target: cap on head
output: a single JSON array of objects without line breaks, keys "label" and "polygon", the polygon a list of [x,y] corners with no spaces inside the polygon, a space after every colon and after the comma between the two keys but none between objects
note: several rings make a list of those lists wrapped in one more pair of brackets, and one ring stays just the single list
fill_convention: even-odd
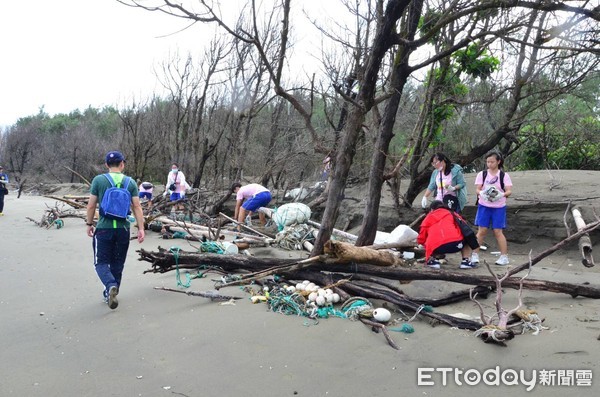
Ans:
[{"label": "cap on head", "polygon": [[122,153],[118,151],[110,151],[106,156],[106,163],[120,163],[121,161],[125,161],[125,159]]}]

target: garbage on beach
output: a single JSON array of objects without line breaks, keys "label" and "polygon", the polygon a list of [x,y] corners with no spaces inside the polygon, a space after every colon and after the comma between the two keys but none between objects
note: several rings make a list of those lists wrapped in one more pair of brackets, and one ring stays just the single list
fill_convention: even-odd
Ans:
[{"label": "garbage on beach", "polygon": [[377,244],[404,244],[409,245],[416,242],[416,240],[418,233],[406,225],[398,225],[392,232],[386,233],[388,232],[377,231],[374,243]]},{"label": "garbage on beach", "polygon": [[386,322],[390,320],[391,319],[391,315],[390,311],[384,308],[378,308],[373,311],[373,317],[376,321],[381,322]]},{"label": "garbage on beach", "polygon": [[311,215],[311,209],[306,205],[302,203],[289,203],[283,205],[277,209],[273,216],[273,220],[277,225],[280,230],[284,227],[289,225],[296,224],[306,223],[310,219]]}]

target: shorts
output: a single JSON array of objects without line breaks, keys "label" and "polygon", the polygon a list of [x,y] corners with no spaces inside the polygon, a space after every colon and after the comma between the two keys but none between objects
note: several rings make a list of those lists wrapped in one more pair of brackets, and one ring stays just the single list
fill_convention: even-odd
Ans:
[{"label": "shorts", "polygon": [[440,246],[433,250],[432,254],[440,254],[455,253],[461,251],[464,247],[463,241],[461,240],[459,241],[458,241],[446,243]]},{"label": "shorts", "polygon": [[151,200],[152,198],[152,193],[148,192],[139,192],[139,198],[142,199],[147,198],[145,199]]},{"label": "shorts", "polygon": [[172,192],[170,196],[170,201],[177,201],[182,199],[183,198],[180,193],[178,193]]},{"label": "shorts", "polygon": [[474,224],[477,226],[487,228],[491,227],[493,229],[506,229],[506,206],[499,208],[491,208],[480,204],[478,207]]},{"label": "shorts", "polygon": [[259,193],[258,193],[251,198],[245,201],[242,206],[245,210],[254,212],[259,208],[268,205],[272,198],[270,191],[264,191]]}]

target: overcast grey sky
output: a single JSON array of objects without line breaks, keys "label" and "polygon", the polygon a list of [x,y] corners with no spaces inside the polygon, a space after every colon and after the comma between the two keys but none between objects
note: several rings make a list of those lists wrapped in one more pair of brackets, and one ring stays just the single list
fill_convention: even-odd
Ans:
[{"label": "overcast grey sky", "polygon": [[[170,58],[168,54],[178,50],[183,55],[191,52],[193,56],[200,53],[203,43],[211,38],[214,25],[206,26],[196,25],[191,29],[175,34],[187,25],[186,21],[159,13],[126,7],[114,0],[18,0],[0,2],[0,127],[14,124],[18,118],[37,114],[42,105],[47,114],[67,113],[77,109],[110,105],[123,105],[135,98],[146,98],[155,92],[161,95],[161,87],[155,85],[154,67]],[[291,4],[295,8],[313,6],[312,15],[323,17],[319,7],[339,6],[340,1],[302,0]],[[220,4],[234,5],[238,0],[223,0]],[[300,34],[301,41],[307,39]]]},{"label": "overcast grey sky", "polygon": [[17,1],[3,1],[0,6],[0,121],[0,126],[13,125],[18,118],[38,113],[42,105],[48,114],[64,113],[92,106],[116,105],[134,97],[147,96],[156,89],[153,66],[168,58],[169,52],[178,48],[186,52],[194,47],[193,31],[161,38],[181,29],[182,21],[162,15],[129,8],[113,0],[22,0]]}]

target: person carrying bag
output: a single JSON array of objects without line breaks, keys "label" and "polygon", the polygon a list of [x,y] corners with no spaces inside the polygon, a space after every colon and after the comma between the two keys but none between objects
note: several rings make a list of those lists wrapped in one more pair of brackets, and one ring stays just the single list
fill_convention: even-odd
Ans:
[{"label": "person carrying bag", "polygon": [[431,175],[430,182],[425,192],[421,202],[422,208],[427,208],[428,204],[428,198],[435,192],[436,192],[432,199],[444,202],[446,206],[461,214],[467,202],[467,193],[466,184],[462,168],[457,164],[453,164],[449,158],[445,154],[438,152],[431,157],[431,164],[435,169]]}]

